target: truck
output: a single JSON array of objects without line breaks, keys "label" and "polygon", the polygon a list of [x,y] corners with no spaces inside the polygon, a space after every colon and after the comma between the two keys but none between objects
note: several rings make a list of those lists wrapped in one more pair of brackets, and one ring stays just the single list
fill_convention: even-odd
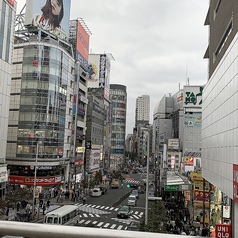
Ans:
[{"label": "truck", "polygon": [[117,179],[113,178],[111,184],[111,188],[119,188],[119,179]]}]

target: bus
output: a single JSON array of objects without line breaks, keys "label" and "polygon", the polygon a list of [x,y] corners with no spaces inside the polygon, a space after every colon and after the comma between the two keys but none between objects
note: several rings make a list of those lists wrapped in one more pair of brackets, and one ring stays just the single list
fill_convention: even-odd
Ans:
[{"label": "bus", "polygon": [[79,209],[77,205],[65,205],[61,207],[52,211],[51,211],[45,215],[43,223],[45,224],[62,225],[75,225],[79,223],[80,217],[80,213]]}]

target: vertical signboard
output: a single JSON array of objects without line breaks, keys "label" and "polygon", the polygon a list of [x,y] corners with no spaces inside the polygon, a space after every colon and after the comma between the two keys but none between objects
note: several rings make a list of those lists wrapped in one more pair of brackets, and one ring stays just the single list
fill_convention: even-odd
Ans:
[{"label": "vertical signboard", "polygon": [[26,0],[25,26],[35,26],[40,28],[64,40],[67,40],[69,35],[69,28],[70,12],[71,0],[60,0],[56,1],[44,0]]},{"label": "vertical signboard", "polygon": [[88,34],[79,21],[77,21],[77,31],[76,48],[76,58],[85,69],[88,69],[89,51],[89,36]]},{"label": "vertical signboard", "polygon": [[216,224],[215,229],[216,233],[216,237],[223,238],[232,238],[232,230],[231,225],[227,224]]},{"label": "vertical signboard", "polygon": [[89,78],[88,87],[93,88],[98,88],[99,86],[99,77],[100,61],[100,55],[98,54],[90,54],[89,57],[89,64],[88,68]]},{"label": "vertical signboard", "polygon": [[237,204],[238,202],[238,165],[233,164],[233,199]]}]

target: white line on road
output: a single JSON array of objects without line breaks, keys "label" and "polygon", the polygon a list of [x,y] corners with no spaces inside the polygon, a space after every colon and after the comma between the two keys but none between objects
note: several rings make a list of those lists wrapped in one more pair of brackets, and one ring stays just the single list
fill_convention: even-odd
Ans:
[{"label": "white line on road", "polygon": [[118,226],[117,230],[118,229],[119,230],[121,230],[123,226],[122,225]]},{"label": "white line on road", "polygon": [[83,215],[84,217],[88,217],[88,215],[84,213]]},{"label": "white line on road", "polygon": [[86,225],[90,223],[92,221],[90,220],[89,220],[85,222]]},{"label": "white line on road", "polygon": [[105,222],[101,222],[96,225],[98,226],[103,226],[101,225]]},{"label": "white line on road", "polygon": [[102,209],[106,206],[102,206],[101,209]]},{"label": "white line on road", "polygon": [[111,224],[109,223],[107,223],[102,227],[106,228]]},{"label": "white line on road", "polygon": [[94,221],[93,224],[95,224],[99,221]]},{"label": "white line on road", "polygon": [[135,214],[138,214],[138,211],[135,211]]},{"label": "white line on road", "polygon": [[114,229],[116,226],[116,224],[114,224],[109,228]]},{"label": "white line on road", "polygon": [[100,217],[100,215],[96,214],[95,215],[96,217]]},{"label": "white line on road", "polygon": [[120,208],[115,208],[115,212],[116,211]]},{"label": "white line on road", "polygon": [[85,220],[80,220],[79,223],[81,224],[85,222]]},{"label": "white line on road", "polygon": [[98,208],[101,206],[99,205],[97,206],[95,207]]},{"label": "white line on road", "polygon": [[108,210],[113,210],[115,208],[113,207],[112,207]]},{"label": "white line on road", "polygon": [[105,207],[105,209],[109,209],[109,207]]}]

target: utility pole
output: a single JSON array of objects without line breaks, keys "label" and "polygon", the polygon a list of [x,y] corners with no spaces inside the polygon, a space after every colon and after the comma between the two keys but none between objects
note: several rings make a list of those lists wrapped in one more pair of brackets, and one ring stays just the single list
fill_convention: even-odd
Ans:
[{"label": "utility pole", "polygon": [[148,192],[149,188],[149,147],[150,149],[149,144],[149,132],[146,133],[148,133],[147,136],[147,168],[146,183],[146,199],[145,214],[145,224],[148,225],[148,196],[149,190]]}]

